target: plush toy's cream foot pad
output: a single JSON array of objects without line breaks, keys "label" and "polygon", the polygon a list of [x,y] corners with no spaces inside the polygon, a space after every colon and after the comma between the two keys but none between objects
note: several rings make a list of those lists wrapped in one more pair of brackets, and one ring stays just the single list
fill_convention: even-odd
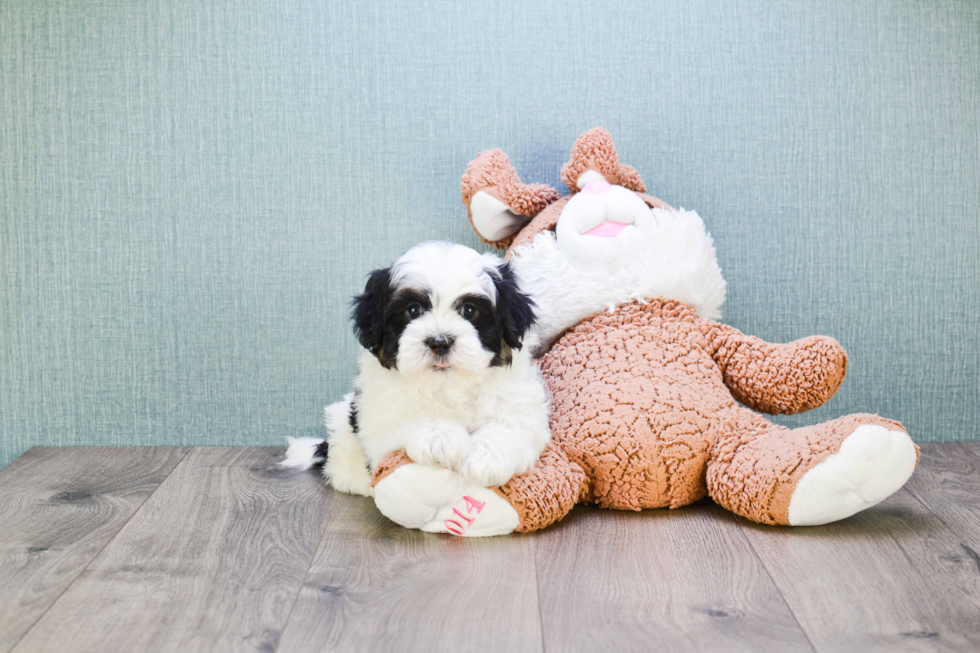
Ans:
[{"label": "plush toy's cream foot pad", "polygon": [[460,475],[446,468],[411,463],[402,465],[377,482],[374,495],[376,506],[388,518],[404,527],[469,537],[490,536],[512,533],[519,526],[519,516],[513,507],[493,490],[467,483]]},{"label": "plush toy's cream foot pad", "polygon": [[788,524],[795,526],[821,525],[843,519],[877,504],[901,488],[914,471],[917,460],[917,449],[908,434],[900,430],[890,430],[880,425],[866,424],[858,427],[842,442],[838,451],[805,473],[792,493],[788,509]]}]

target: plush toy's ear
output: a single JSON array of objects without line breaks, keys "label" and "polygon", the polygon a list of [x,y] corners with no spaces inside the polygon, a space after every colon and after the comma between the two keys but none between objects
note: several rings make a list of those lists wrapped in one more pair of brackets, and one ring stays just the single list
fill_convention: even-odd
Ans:
[{"label": "plush toy's ear", "polygon": [[461,181],[462,196],[472,226],[483,241],[502,249],[507,247],[516,233],[528,222],[542,210],[561,196],[556,190],[543,184],[523,184],[505,154],[498,149],[482,153],[468,165]]},{"label": "plush toy's ear", "polygon": [[379,358],[381,364],[390,369],[394,364],[393,360],[386,360],[384,353],[385,312],[393,294],[391,282],[390,268],[376,270],[370,273],[364,292],[356,296],[353,301],[351,317],[354,323],[354,331],[361,345]]},{"label": "plush toy's ear", "polygon": [[612,138],[608,131],[601,127],[596,127],[581,135],[574,143],[569,161],[561,169],[561,177],[568,187],[571,193],[575,193],[582,189],[588,182],[596,178],[595,172],[611,184],[621,186],[639,193],[646,193],[645,185],[638,172],[633,168],[620,163]]},{"label": "plush toy's ear", "polygon": [[520,289],[517,277],[508,261],[498,266],[498,275],[493,275],[493,280],[497,291],[496,310],[503,341],[509,348],[520,350],[524,337],[535,321],[534,309],[535,305],[532,299]]}]

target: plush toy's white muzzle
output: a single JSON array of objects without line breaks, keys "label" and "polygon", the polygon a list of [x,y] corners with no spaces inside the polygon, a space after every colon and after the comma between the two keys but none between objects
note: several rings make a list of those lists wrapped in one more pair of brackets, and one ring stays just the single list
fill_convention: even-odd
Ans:
[{"label": "plush toy's white muzzle", "polygon": [[[635,228],[645,220],[650,221],[650,209],[637,194],[623,187],[610,184],[597,173],[594,177],[584,183],[582,190],[573,197],[563,209],[556,228],[556,234],[559,245],[573,263],[583,269],[614,268],[622,264],[628,249],[627,243],[636,237]],[[582,182],[591,171],[581,176]]]}]

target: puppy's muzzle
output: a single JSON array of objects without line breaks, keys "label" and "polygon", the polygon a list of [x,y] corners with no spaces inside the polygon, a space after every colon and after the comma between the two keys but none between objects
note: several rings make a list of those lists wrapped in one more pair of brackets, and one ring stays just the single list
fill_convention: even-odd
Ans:
[{"label": "puppy's muzzle", "polygon": [[443,334],[427,338],[422,342],[436,357],[445,357],[450,351],[454,342],[454,338]]}]

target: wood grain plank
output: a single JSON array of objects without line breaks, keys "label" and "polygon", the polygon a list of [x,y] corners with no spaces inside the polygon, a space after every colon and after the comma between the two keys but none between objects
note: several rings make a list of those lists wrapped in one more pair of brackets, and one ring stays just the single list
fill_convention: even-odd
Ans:
[{"label": "wood grain plank", "polygon": [[771,528],[739,519],[741,526],[818,652],[847,651],[979,651],[980,643],[980,576],[976,562],[963,554],[963,541],[904,488],[881,504],[841,522],[812,528]]},{"label": "wood grain plank", "polygon": [[663,510],[628,513],[579,507],[561,523],[537,535],[538,579],[546,650],[553,651],[787,651],[813,651],[800,628],[737,525],[715,505],[705,502],[679,510]]},{"label": "wood grain plank", "polygon": [[282,471],[270,466],[283,455],[281,448],[197,448],[190,452],[133,518],[14,649],[18,653],[33,651],[227,651],[273,651],[319,541],[329,509],[325,487],[317,474]]},{"label": "wood grain plank", "polygon": [[32,448],[0,472],[0,653],[6,653],[14,646],[126,523],[187,453],[187,448],[138,447],[124,448]]},{"label": "wood grain plank", "polygon": [[534,534],[480,539],[465,539],[406,530],[382,517],[369,498],[335,494],[331,519],[310,572],[301,591],[277,653],[326,650],[349,651],[505,651],[512,653],[542,650],[534,567]]},{"label": "wood grain plank", "polygon": [[935,515],[962,538],[962,555],[974,560],[980,567],[980,443],[933,443],[921,445],[920,465],[905,487]]}]

